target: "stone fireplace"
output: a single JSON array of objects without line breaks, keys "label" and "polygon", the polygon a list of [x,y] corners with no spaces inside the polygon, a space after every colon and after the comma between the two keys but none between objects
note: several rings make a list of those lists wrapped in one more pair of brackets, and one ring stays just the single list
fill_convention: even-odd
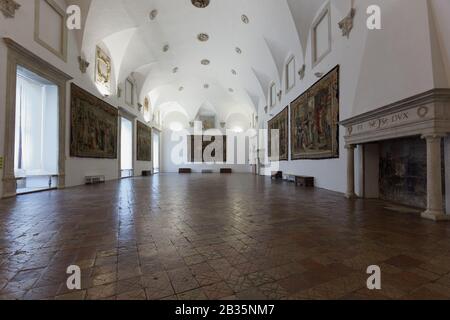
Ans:
[{"label": "stone fireplace", "polygon": [[[450,153],[450,140],[447,136],[450,132],[450,89],[435,89],[349,119],[340,122],[346,129],[345,141],[348,154],[347,198],[352,198],[358,195],[367,198],[377,198],[424,209],[421,217],[437,221],[450,219],[450,161],[447,157]],[[355,190],[355,176],[358,176],[359,190]],[[358,168],[355,168],[355,156],[358,157]]]}]

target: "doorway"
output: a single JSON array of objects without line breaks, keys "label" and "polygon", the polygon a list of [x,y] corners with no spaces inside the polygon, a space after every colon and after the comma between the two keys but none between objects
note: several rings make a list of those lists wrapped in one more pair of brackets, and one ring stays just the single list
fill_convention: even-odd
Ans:
[{"label": "doorway", "polygon": [[160,173],[160,132],[154,129],[153,131],[152,129],[153,135],[153,173],[156,174]]},{"label": "doorway", "polygon": [[14,173],[16,181],[16,193],[21,194],[58,188],[58,158],[59,154],[58,113],[58,86],[23,67],[17,66],[16,79],[15,137],[14,142]]},{"label": "doorway", "polygon": [[133,167],[133,125],[132,121],[124,117],[121,117],[121,149],[120,147],[121,153],[121,178],[128,178],[134,176]]}]

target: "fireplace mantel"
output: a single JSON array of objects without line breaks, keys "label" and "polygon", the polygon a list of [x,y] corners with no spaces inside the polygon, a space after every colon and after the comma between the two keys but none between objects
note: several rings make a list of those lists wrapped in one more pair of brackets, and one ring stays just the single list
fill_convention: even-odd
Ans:
[{"label": "fireplace mantel", "polygon": [[359,144],[418,135],[422,136],[431,135],[445,135],[450,132],[450,89],[434,89],[423,93],[357,116],[339,122],[346,129],[345,140],[347,144]]},{"label": "fireplace mantel", "polygon": [[348,170],[347,175],[347,198],[355,197],[355,160],[355,146],[386,140],[415,136],[419,136],[426,140],[427,146],[427,209],[421,217],[437,221],[450,220],[450,215],[444,214],[442,191],[442,152],[441,145],[442,139],[450,133],[450,89],[434,89],[348,119],[339,123],[346,129],[345,138],[347,153]]}]

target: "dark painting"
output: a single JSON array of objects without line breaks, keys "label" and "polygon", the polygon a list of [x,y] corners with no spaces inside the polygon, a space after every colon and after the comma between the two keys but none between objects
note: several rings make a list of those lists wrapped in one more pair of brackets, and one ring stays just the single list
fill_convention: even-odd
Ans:
[{"label": "dark painting", "polygon": [[[289,130],[288,126],[289,124],[288,120],[289,112],[289,108],[287,107],[270,121],[269,120],[268,127],[269,130],[268,135],[268,151],[270,160],[275,161],[288,161],[288,134]],[[274,130],[278,130],[279,139],[278,144],[276,143],[272,144],[272,136]],[[276,157],[277,152],[280,158]]]},{"label": "dark painting", "polygon": [[[227,141],[226,136],[188,136],[188,158],[191,163],[208,163],[216,161],[217,162],[227,162],[227,151],[226,147]],[[211,144],[216,143],[216,139],[223,139],[222,144],[216,148]],[[208,147],[211,148],[210,152],[204,152],[207,150],[209,151]]]},{"label": "dark painting", "polygon": [[[406,138],[384,141],[380,143],[380,176],[379,180],[380,194],[381,199],[390,201],[414,207],[426,209],[427,205],[427,154],[426,141],[417,137],[413,138]],[[445,194],[445,179],[443,179],[443,194]],[[445,171],[443,165],[442,170],[443,177],[445,177]],[[442,163],[444,163],[444,151],[442,154]]]},{"label": "dark painting", "polygon": [[137,122],[137,161],[152,161],[152,129],[146,125],[138,121]]},{"label": "dark painting", "polygon": [[70,155],[73,157],[117,159],[118,130],[118,110],[112,106],[75,85],[71,84],[71,132]]},{"label": "dark painting", "polygon": [[298,98],[291,105],[291,152],[293,160],[304,159],[315,159],[338,158],[339,154],[339,66],[338,66],[330,72]]}]

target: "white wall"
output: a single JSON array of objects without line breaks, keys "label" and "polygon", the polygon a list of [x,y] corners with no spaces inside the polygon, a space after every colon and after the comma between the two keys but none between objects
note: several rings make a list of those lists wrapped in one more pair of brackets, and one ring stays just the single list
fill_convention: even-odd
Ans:
[{"label": "white wall", "polygon": [[[79,68],[78,62],[79,50],[76,39],[77,35],[77,31],[69,31],[68,38],[68,56],[67,63],[34,41],[34,1],[24,0],[18,1],[21,5],[14,19],[7,19],[0,13],[0,38],[7,37],[12,39],[27,49],[39,56],[43,59],[74,78],[73,82],[80,87],[101,98],[110,104],[115,107],[121,106],[131,113],[136,115],[141,121],[145,123],[145,119],[138,111],[136,106],[132,108],[125,105],[123,95],[120,99],[113,95],[108,98],[103,98],[97,89],[91,81],[95,66],[94,61],[89,61],[91,64],[86,74],[82,74]],[[104,175],[107,180],[118,179],[118,159],[114,160],[104,159],[92,159],[72,158],[69,151],[70,143],[70,84],[67,85],[66,136],[66,186],[76,186],[84,183],[84,177],[88,175]],[[7,47],[1,39],[0,41],[0,156],[4,156],[4,139],[5,125],[4,120],[6,97],[6,83]],[[136,174],[140,175],[142,170],[151,170],[151,162],[136,162]],[[65,1],[59,0],[57,2],[64,6]],[[2,184],[0,181],[0,194],[2,194]],[[2,177],[4,172],[0,172]]]}]

